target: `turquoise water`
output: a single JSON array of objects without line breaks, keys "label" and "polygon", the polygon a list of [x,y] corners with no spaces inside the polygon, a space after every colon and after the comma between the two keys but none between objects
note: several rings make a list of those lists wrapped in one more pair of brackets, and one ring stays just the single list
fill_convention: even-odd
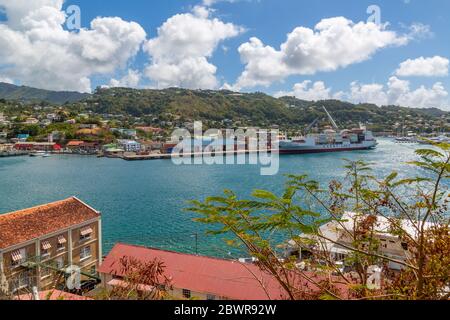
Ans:
[{"label": "turquoise water", "polygon": [[118,241],[192,253],[196,251],[195,233],[198,233],[198,251],[203,254],[222,256],[227,255],[227,247],[220,239],[204,236],[204,226],[192,222],[193,215],[183,211],[188,200],[203,199],[208,196],[221,194],[224,189],[231,189],[244,196],[248,196],[254,188],[271,190],[276,193],[281,191],[285,182],[284,174],[308,174],[314,179],[325,183],[330,180],[344,176],[344,158],[372,161],[377,175],[385,175],[394,170],[407,174],[413,169],[403,163],[414,159],[415,145],[399,145],[387,140],[381,140],[377,150],[346,153],[282,156],[280,160],[280,173],[275,176],[260,176],[260,167],[247,165],[225,166],[174,166],[170,160],[128,162],[121,160],[79,156],[55,156],[48,158],[0,158],[0,213],[4,213],[70,197],[75,195],[102,213],[104,247],[106,252]]}]

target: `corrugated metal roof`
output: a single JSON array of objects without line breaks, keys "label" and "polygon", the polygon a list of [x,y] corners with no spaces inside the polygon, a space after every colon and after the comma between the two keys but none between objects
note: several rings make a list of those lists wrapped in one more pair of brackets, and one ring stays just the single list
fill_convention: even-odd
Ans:
[{"label": "corrugated metal roof", "polygon": [[[287,297],[286,293],[275,279],[270,275],[261,271],[256,265],[250,264],[245,264],[235,261],[198,256],[122,244],[117,244],[106,258],[99,270],[100,273],[123,276],[120,263],[120,259],[127,257],[149,262],[154,260],[155,258],[164,263],[165,267],[165,276],[172,278],[172,284],[175,288],[182,289],[187,289],[198,293],[211,294],[216,296],[239,300],[269,300],[269,295],[271,300],[279,300]],[[262,288],[261,281],[265,284],[266,291]]]}]

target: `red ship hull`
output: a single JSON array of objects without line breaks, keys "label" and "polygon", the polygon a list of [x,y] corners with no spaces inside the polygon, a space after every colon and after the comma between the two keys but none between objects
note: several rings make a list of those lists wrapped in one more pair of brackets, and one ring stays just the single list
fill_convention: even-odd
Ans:
[{"label": "red ship hull", "polygon": [[355,151],[359,151],[370,150],[374,148],[372,147],[363,147],[359,148],[333,148],[315,149],[295,150],[279,150],[279,154],[308,154],[327,153],[344,152]]}]

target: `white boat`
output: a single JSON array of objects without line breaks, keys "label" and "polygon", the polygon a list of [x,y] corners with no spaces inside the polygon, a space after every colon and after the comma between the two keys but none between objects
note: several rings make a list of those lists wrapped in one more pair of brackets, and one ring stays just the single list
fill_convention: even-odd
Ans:
[{"label": "white boat", "polygon": [[425,138],[420,138],[419,141],[420,144],[426,144],[428,145],[434,143],[450,143],[450,138],[444,135],[443,135],[436,137],[427,139]]},{"label": "white boat", "polygon": [[44,158],[52,156],[50,154],[44,151],[35,151],[37,152],[30,153],[30,157],[44,157]]},{"label": "white boat", "polygon": [[30,157],[41,157],[45,154],[47,153],[44,151],[36,151],[31,153],[30,152]]}]

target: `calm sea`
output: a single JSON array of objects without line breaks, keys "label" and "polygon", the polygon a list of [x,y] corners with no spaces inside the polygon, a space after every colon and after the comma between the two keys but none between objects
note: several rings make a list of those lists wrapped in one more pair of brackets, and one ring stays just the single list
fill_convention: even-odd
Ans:
[{"label": "calm sea", "polygon": [[228,249],[221,239],[204,236],[204,226],[192,222],[193,215],[183,211],[187,206],[187,201],[221,194],[224,189],[231,189],[243,196],[248,196],[253,189],[266,189],[280,194],[285,182],[284,174],[308,174],[314,179],[325,183],[330,180],[344,176],[344,159],[361,159],[372,162],[377,175],[385,175],[394,170],[404,174],[411,173],[414,169],[403,163],[414,159],[414,151],[418,146],[396,144],[388,140],[381,140],[377,150],[348,153],[282,156],[280,160],[280,173],[275,176],[260,176],[260,167],[247,165],[225,166],[174,166],[170,160],[128,162],[118,159],[99,159],[95,157],[73,156],[53,156],[49,158],[0,158],[0,214],[66,198],[72,196],[76,196],[103,213],[103,244],[106,253],[117,241],[193,253],[197,250],[202,254],[221,256],[227,256]]}]

